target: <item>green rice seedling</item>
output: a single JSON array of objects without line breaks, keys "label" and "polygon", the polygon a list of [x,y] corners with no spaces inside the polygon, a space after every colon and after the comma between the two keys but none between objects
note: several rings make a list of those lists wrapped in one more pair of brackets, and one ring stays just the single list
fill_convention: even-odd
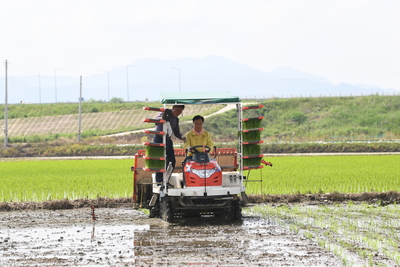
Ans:
[{"label": "green rice seedling", "polygon": [[246,129],[260,128],[261,126],[261,122],[262,120],[257,117],[253,118],[249,118],[243,122],[243,128]]},{"label": "green rice seedling", "polygon": [[261,134],[261,132],[257,130],[253,131],[245,132],[243,134],[243,140],[244,142],[253,141],[259,141],[261,138],[260,132]]},{"label": "green rice seedling", "polygon": [[[245,171],[244,175],[254,180],[260,179],[263,183],[247,183],[246,188],[246,194],[284,194],[333,192],[352,193],[400,191],[400,156],[396,155],[380,156],[336,156],[314,157],[282,157],[264,158],[273,163],[273,167],[265,167],[260,169]],[[50,197],[54,199],[62,199],[66,197],[73,199],[89,196],[119,197],[132,195],[132,185],[133,175],[130,169],[133,160],[62,160],[60,161],[24,161],[0,162],[1,177],[0,190],[0,202],[19,201],[41,201],[46,200]],[[387,211],[388,222],[395,221],[396,215],[392,212]],[[251,166],[255,163],[245,162]],[[255,165],[260,165],[257,161]]]},{"label": "green rice seedling", "polygon": [[153,157],[164,157],[164,147],[160,146],[147,146],[146,149],[146,156]]},{"label": "green rice seedling", "polygon": [[[396,191],[400,191],[400,155],[380,155],[378,156],[348,156],[290,157],[281,157],[265,158],[266,161],[270,161],[274,164],[272,168],[268,167],[257,170],[251,170],[250,174],[253,178],[262,179],[262,194],[329,193],[337,192],[346,193],[381,192]],[[252,183],[246,187],[246,193],[252,194],[260,192],[259,184]]]},{"label": "green rice seedling", "polygon": [[250,155],[260,155],[261,153],[261,149],[259,145],[257,144],[248,144],[243,146],[243,155],[247,156]]},{"label": "green rice seedling", "polygon": [[243,165],[246,166],[259,166],[261,163],[261,158],[246,158],[244,159],[243,160]]},{"label": "green rice seedling", "polygon": [[32,161],[0,162],[0,168],[2,171],[0,189],[1,202],[38,201],[86,198],[94,199],[100,197],[107,197],[111,198],[132,196],[133,179],[133,175],[130,169],[132,165],[132,160],[69,160],[47,161]]},{"label": "green rice seedling", "polygon": [[146,156],[151,158],[149,158],[145,159],[145,166],[148,168],[163,169],[164,167],[165,161],[161,159],[165,158],[164,157],[165,150],[163,146],[147,146],[146,149]]},{"label": "green rice seedling", "polygon": [[165,160],[164,162],[164,160],[160,160],[146,159],[145,162],[145,166],[148,168],[163,169],[164,167]]}]

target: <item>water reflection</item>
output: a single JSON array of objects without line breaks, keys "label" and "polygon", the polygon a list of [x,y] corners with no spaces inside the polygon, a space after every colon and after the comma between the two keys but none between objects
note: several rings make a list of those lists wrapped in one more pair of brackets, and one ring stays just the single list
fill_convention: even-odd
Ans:
[{"label": "water reflection", "polygon": [[228,222],[224,220],[212,218],[198,218],[181,220],[173,224],[162,223],[161,225],[153,225],[146,231],[135,232],[135,263],[148,264],[155,266],[166,264],[174,266],[185,265],[209,265],[211,261],[221,265],[225,260],[233,261],[240,266],[241,260],[237,257],[248,247],[249,241],[242,237],[248,236],[249,230],[260,222],[260,219],[248,218],[240,221]]},{"label": "water reflection", "polygon": [[[45,211],[25,213],[10,213],[9,217],[14,218],[0,228],[0,266],[8,262],[18,262],[18,266],[99,266],[203,266],[277,266],[281,265],[302,266],[334,266],[336,262],[326,257],[323,250],[315,244],[313,245],[306,239],[289,231],[287,227],[282,227],[271,219],[247,216],[240,221],[230,222],[213,218],[197,218],[181,220],[173,224],[169,224],[159,219],[151,219],[142,213],[131,209],[96,209],[96,221],[89,217],[86,209],[70,211]],[[6,226],[13,222],[12,228]]]}]

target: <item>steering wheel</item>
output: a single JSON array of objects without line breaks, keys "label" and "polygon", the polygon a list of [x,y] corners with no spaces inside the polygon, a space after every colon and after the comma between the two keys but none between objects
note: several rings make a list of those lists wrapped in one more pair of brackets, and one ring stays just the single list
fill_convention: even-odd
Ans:
[{"label": "steering wheel", "polygon": [[[189,151],[192,153],[200,153],[200,151],[196,149],[199,148],[203,148],[204,146],[204,148],[209,150],[207,152],[211,151],[211,148],[208,146],[199,145],[197,146],[190,147]],[[205,150],[204,152],[206,152]]]}]

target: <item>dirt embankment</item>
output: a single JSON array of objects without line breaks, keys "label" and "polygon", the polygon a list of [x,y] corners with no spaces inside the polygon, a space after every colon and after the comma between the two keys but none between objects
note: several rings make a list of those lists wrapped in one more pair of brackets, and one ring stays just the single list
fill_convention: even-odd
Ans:
[{"label": "dirt embankment", "polygon": [[[386,205],[396,203],[400,203],[400,192],[390,191],[391,192],[379,193],[375,192],[355,194],[334,193],[318,194],[299,194],[277,195],[248,195],[249,204],[271,203],[276,204],[287,204],[291,203],[312,204],[331,204],[337,202],[363,202],[385,206]],[[16,202],[0,203],[0,211],[27,210],[32,210],[43,209],[52,210],[71,209],[89,207],[104,208],[108,208],[125,206],[129,206],[133,203],[131,198],[99,198],[97,199],[59,200],[39,202]]]}]

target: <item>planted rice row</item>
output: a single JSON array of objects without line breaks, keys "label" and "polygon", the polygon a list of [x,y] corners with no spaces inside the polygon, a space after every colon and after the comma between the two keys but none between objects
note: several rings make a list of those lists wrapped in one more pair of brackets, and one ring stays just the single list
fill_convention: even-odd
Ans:
[{"label": "planted rice row", "polygon": [[381,206],[364,204],[360,205],[355,205],[351,202],[346,205],[328,205],[312,206],[308,205],[274,206],[267,205],[254,207],[245,210],[253,214],[265,216],[274,221],[296,232],[300,232],[304,236],[329,250],[341,258],[344,266],[398,266],[400,263],[400,253],[398,249],[400,244],[399,236],[400,234],[400,205]]}]

